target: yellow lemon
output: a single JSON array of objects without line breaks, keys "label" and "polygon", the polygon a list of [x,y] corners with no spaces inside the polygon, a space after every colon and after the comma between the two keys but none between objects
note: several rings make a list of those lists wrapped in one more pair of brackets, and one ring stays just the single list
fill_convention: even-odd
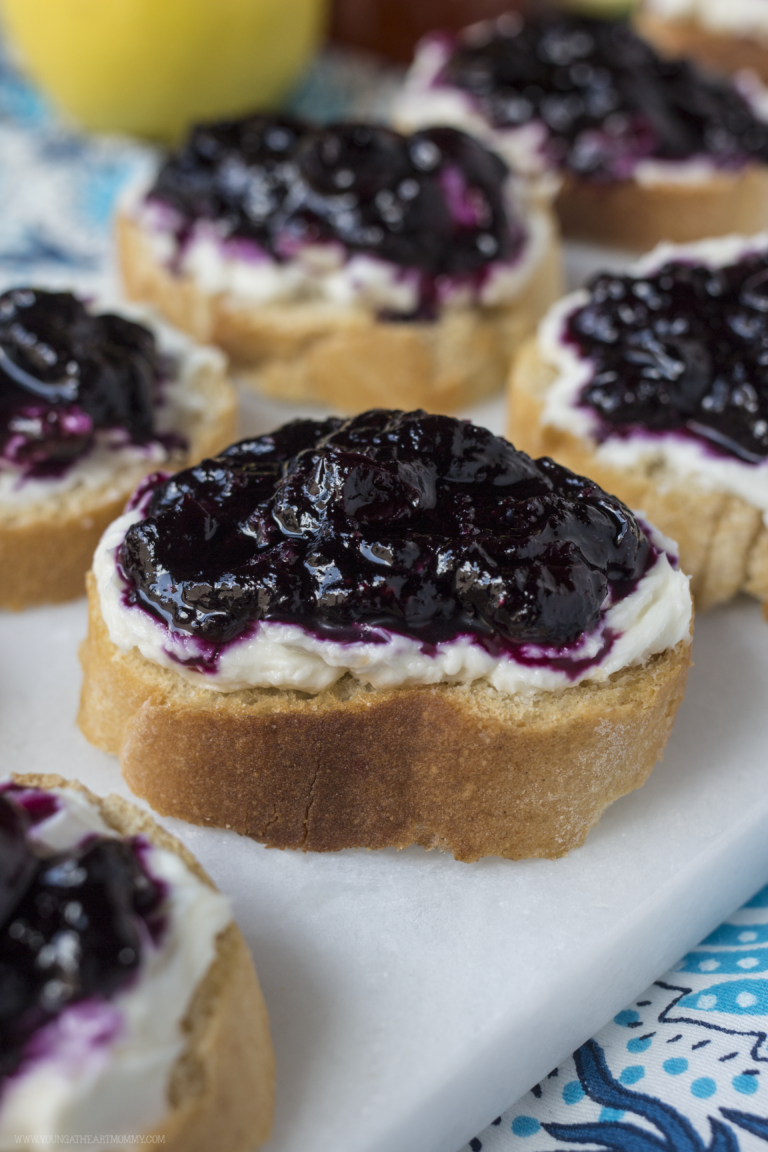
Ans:
[{"label": "yellow lemon", "polygon": [[315,50],[325,22],[326,0],[2,0],[1,8],[6,27],[30,75],[85,127],[100,130],[119,130],[164,139],[177,137],[195,120],[230,115],[274,104],[284,96]]}]

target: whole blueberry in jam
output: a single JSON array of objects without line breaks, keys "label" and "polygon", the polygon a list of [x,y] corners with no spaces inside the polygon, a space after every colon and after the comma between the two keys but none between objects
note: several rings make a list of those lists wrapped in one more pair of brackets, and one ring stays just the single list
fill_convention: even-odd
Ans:
[{"label": "whole blueberry in jam", "polygon": [[569,646],[597,623],[603,605],[625,594],[645,572],[654,554],[629,509],[591,482],[544,458],[536,462],[487,430],[444,416],[374,409],[349,420],[295,421],[268,435],[234,445],[219,456],[158,483],[147,500],[145,517],[129,529],[117,556],[129,604],[140,606],[176,632],[193,635],[216,649],[266,621],[297,624],[319,637],[340,641],[381,640],[380,628],[415,638],[428,647],[468,634],[495,653],[522,644]]},{"label": "whole blueberry in jam", "polygon": [[630,179],[637,162],[645,158],[674,161],[705,155],[724,167],[739,167],[751,160],[768,163],[768,125],[757,118],[745,99],[729,81],[702,74],[690,61],[662,59],[651,46],[635,34],[627,21],[600,19],[543,11],[525,18],[513,13],[457,43],[436,82],[465,90],[486,118],[497,128],[514,129],[536,121],[546,127],[546,151],[551,163],[577,176],[596,181]]},{"label": "whole blueberry in jam", "polygon": [[163,888],[146,873],[137,842],[92,834],[74,849],[52,853],[28,837],[29,828],[35,821],[29,805],[29,793],[12,787],[0,791],[0,1079],[16,1071],[34,1034],[70,1006],[90,998],[108,998],[128,984],[138,970],[145,936],[160,936]]},{"label": "whole blueberry in jam", "polygon": [[133,443],[144,444],[153,436],[153,408],[160,371],[159,358],[151,331],[116,314],[92,315],[72,293],[26,288],[16,288],[0,295],[0,458],[29,476],[55,475],[90,449],[98,429],[121,429]]},{"label": "whole blueberry in jam", "polygon": [[173,207],[179,216],[177,238],[182,250],[194,222],[205,219],[215,221],[223,239],[240,238],[254,242],[279,263],[290,259],[305,245],[339,242],[348,253],[364,253],[421,274],[420,315],[432,309],[438,277],[453,277],[478,281],[493,261],[512,261],[522,249],[525,229],[512,213],[505,187],[508,171],[503,161],[469,136],[451,127],[434,128],[406,137],[385,126],[345,123],[318,128],[282,116],[256,115],[240,120],[195,127],[183,148],[165,163],[147,197]]},{"label": "whole blueberry in jam", "polygon": [[679,431],[704,442],[714,450],[753,464],[768,458],[768,252],[747,253],[739,262],[715,269],[692,261],[671,261],[649,276],[599,274],[588,285],[589,301],[569,316],[565,336],[594,367],[590,381],[583,389],[578,403],[592,408],[600,417],[599,437],[642,430],[657,432]]}]

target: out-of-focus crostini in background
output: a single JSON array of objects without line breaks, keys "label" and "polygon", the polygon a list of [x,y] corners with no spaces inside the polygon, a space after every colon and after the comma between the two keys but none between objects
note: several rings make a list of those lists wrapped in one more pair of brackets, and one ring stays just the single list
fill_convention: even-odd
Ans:
[{"label": "out-of-focus crostini in background", "polygon": [[556,205],[565,236],[641,251],[663,240],[683,242],[739,231],[756,232],[768,226],[768,92],[753,73],[725,79],[701,70],[686,58],[667,60],[636,34],[629,19],[598,17],[540,6],[524,14],[513,12],[455,33],[439,31],[423,38],[393,108],[394,122],[408,132],[432,123],[450,123],[475,135],[504,157],[537,197],[557,195]]},{"label": "out-of-focus crostini in background", "polygon": [[445,126],[403,136],[383,125],[341,122],[318,128],[291,116],[259,115],[195,128],[181,149],[171,154],[145,195],[124,201],[118,221],[119,261],[126,295],[153,307],[197,339],[219,345],[264,393],[284,400],[326,403],[346,413],[384,404],[450,412],[502,389],[512,354],[561,291],[560,252],[556,225],[547,205],[528,207],[503,160],[466,133]]},{"label": "out-of-focus crostini in background", "polygon": [[764,0],[644,0],[638,11],[636,22],[639,32],[665,54],[671,56],[685,55],[718,72],[732,74],[744,69],[753,70],[765,84],[768,80],[768,6]]}]

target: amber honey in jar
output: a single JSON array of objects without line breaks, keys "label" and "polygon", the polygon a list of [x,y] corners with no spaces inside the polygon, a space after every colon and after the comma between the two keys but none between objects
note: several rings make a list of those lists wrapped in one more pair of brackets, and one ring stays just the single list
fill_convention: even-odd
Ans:
[{"label": "amber honey in jar", "polygon": [[332,21],[332,37],[335,41],[405,61],[411,60],[415,43],[426,33],[433,29],[459,29],[476,21],[494,17],[506,11],[523,6],[523,0],[335,0]]}]

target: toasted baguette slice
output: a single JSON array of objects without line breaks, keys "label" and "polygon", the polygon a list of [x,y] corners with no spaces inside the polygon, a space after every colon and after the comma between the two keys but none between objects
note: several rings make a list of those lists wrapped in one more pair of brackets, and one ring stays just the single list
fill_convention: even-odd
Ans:
[{"label": "toasted baguette slice", "polygon": [[[12,501],[0,501],[0,566],[3,576],[0,586],[0,608],[17,610],[47,602],[63,602],[84,595],[84,581],[97,543],[109,523],[121,514],[126,502],[144,475],[163,466],[153,462],[117,466],[111,481],[98,487],[79,486],[47,495],[44,499],[16,506]],[[182,429],[190,446],[186,454],[174,456],[171,469],[183,468],[217,452],[236,439],[238,414],[236,391],[225,375],[223,358],[212,355],[208,361],[199,364],[188,384],[197,401],[190,409],[188,426]]]},{"label": "toasted baguette slice", "polygon": [[687,57],[714,71],[729,75],[747,68],[756,73],[764,83],[768,83],[768,39],[762,39],[749,32],[739,35],[712,29],[697,21],[688,19],[671,20],[643,6],[635,19],[636,30],[660,52],[673,58]]},{"label": "toasted baguette slice", "polygon": [[680,243],[741,232],[748,235],[768,227],[768,166],[753,164],[735,172],[718,172],[694,181],[678,181],[643,183],[636,179],[604,184],[565,176],[556,204],[564,234],[570,237],[642,252],[663,241]]},{"label": "toasted baguette slice", "polygon": [[508,697],[483,684],[368,689],[349,676],[314,696],[292,690],[252,689],[224,694],[194,687],[173,672],[149,662],[134,649],[125,655],[111,642],[102,617],[95,581],[89,578],[90,618],[88,637],[80,651],[85,676],[78,724],[91,743],[119,756],[126,782],[158,811],[200,824],[230,827],[274,847],[327,851],[353,847],[404,847],[412,843],[452,851],[457,859],[471,862],[483,856],[556,858],[581,844],[607,805],[643,783],[665,747],[684,690],[690,658],[690,641],[613,675],[606,683],[583,682],[566,690]]},{"label": "toasted baguette slice", "polygon": [[518,448],[534,456],[548,455],[579,474],[586,475],[634,509],[639,509],[666,535],[677,541],[681,568],[691,577],[691,588],[698,608],[705,609],[728,600],[742,590],[764,601],[768,601],[768,533],[761,511],[737,496],[709,489],[657,462],[625,469],[606,466],[595,457],[596,444],[543,423],[544,394],[556,378],[556,370],[540,357],[537,340],[531,338],[522,349],[514,365],[510,380],[508,436]]},{"label": "toasted baguette slice", "polygon": [[190,276],[176,275],[158,261],[150,239],[137,221],[125,213],[118,218],[118,249],[125,291],[130,299],[147,302],[200,342],[218,344],[258,390],[279,400],[327,404],[338,412],[355,413],[370,407],[423,408],[435,412],[452,412],[502,389],[511,357],[561,290],[561,269],[557,231],[549,212],[540,211],[547,240],[545,251],[517,297],[505,306],[447,308],[434,323],[381,321],[371,310],[317,302],[254,305],[233,296],[206,294]]},{"label": "toasted baguette slice", "polygon": [[[167,1116],[161,1124],[146,1135],[149,1142],[175,1152],[249,1152],[268,1137],[271,1127],[274,1091],[274,1060],[267,1012],[248,947],[234,921],[218,936],[216,957],[199,986],[190,990],[189,1006],[182,1026],[187,1043],[171,1074]],[[100,798],[78,782],[50,774],[13,774],[14,782],[35,789],[67,788],[80,793],[97,808],[105,823],[123,836],[142,835],[157,847],[176,854],[197,878],[212,888],[216,887],[187,848],[138,807],[116,795]],[[136,1131],[142,1131],[141,1116],[136,1119]]]}]

